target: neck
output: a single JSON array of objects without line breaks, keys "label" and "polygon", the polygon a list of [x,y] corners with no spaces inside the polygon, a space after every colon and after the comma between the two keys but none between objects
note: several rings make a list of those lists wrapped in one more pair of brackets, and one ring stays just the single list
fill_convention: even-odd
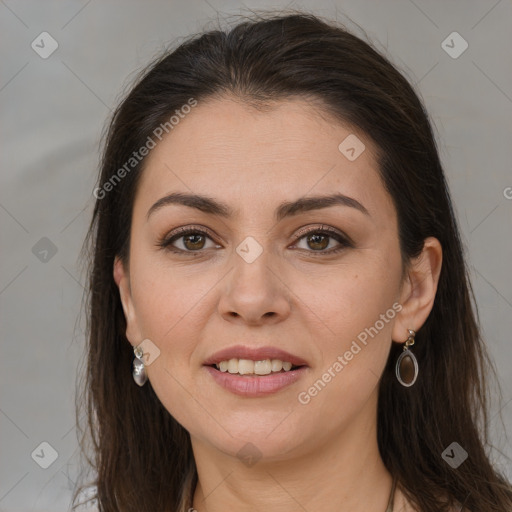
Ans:
[{"label": "neck", "polygon": [[377,512],[385,512],[392,484],[392,478],[383,463],[378,448],[376,430],[376,400],[371,400],[372,406],[339,432],[329,432],[326,438],[312,441],[309,449],[285,458],[263,457],[250,467],[242,463],[238,458],[230,456],[195,438],[192,441],[198,476],[198,481],[193,497],[193,507],[198,512],[223,512],[227,510],[249,511],[256,510],[271,510],[275,512],[295,512],[299,510],[321,510],[325,512],[338,512],[342,511],[359,512],[370,510]]}]

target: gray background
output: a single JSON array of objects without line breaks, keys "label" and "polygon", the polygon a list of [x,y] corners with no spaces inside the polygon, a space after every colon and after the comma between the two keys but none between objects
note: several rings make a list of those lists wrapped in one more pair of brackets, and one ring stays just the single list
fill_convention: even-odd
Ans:
[{"label": "gray background", "polygon": [[[0,511],[67,511],[78,465],[74,410],[74,388],[77,365],[83,356],[83,321],[78,318],[85,279],[77,258],[91,213],[101,131],[124,86],[168,41],[200,31],[207,21],[239,12],[243,4],[226,0],[162,1],[26,1],[0,0],[1,67],[0,88],[2,150],[1,155],[0,219],[1,229],[0,300],[1,306]],[[512,448],[505,435],[512,425],[512,340],[512,293],[510,265],[512,261],[512,146],[511,142],[512,87],[512,31],[512,5],[510,1],[411,1],[354,1],[266,2],[252,1],[243,5],[254,9],[274,7],[305,8],[326,17],[337,18],[359,35],[363,34],[344,15],[363,27],[372,41],[404,72],[420,93],[435,124],[439,147],[457,210],[485,336],[503,391],[503,402],[492,405],[493,442],[510,457]],[[30,47],[43,30],[51,34],[60,46],[45,60]],[[440,45],[455,30],[468,42],[469,48],[455,59]],[[48,442],[58,453],[57,459],[45,470],[32,459],[49,462],[50,451],[39,443]],[[494,453],[497,466],[512,479],[511,463]],[[48,242],[47,237],[58,251],[53,256]],[[500,408],[505,422],[499,423]],[[461,41],[452,43],[456,51]]]}]

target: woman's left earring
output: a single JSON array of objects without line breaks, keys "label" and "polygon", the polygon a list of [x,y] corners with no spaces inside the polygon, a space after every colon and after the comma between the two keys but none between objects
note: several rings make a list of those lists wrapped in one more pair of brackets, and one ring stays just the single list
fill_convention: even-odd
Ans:
[{"label": "woman's left earring", "polygon": [[148,378],[145,368],[143,360],[143,352],[142,347],[138,346],[134,348],[134,354],[135,356],[133,362],[133,369],[132,374],[134,380],[138,386],[143,386],[146,382]]},{"label": "woman's left earring", "polygon": [[405,341],[402,354],[398,358],[396,364],[395,371],[397,379],[403,386],[408,387],[412,386],[415,382],[417,378],[419,369],[417,360],[414,354],[409,348],[410,346],[414,345],[416,332],[409,328],[409,338]]}]

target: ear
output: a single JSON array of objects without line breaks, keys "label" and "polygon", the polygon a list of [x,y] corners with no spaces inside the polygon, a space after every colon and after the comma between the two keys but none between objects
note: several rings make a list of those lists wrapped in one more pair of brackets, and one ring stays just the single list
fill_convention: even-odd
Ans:
[{"label": "ear", "polygon": [[114,263],[113,273],[114,279],[119,289],[121,301],[126,321],[126,336],[128,340],[133,346],[137,346],[142,339],[133,302],[131,294],[131,289],[128,271],[122,261],[116,256]]},{"label": "ear", "polygon": [[440,243],[434,236],[425,239],[421,254],[412,260],[402,287],[400,298],[402,309],[397,315],[392,334],[392,339],[401,342],[405,341],[408,336],[408,329],[419,330],[429,316],[433,306],[442,265],[442,248]]}]

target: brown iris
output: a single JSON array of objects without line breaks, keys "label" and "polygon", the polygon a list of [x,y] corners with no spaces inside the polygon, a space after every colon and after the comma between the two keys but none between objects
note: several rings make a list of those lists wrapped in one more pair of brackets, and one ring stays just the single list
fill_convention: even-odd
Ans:
[{"label": "brown iris", "polygon": [[[183,236],[183,242],[186,248],[190,250],[195,250],[202,249],[204,245],[205,241],[205,239],[204,235],[198,234],[189,234]],[[190,243],[192,245],[187,245]]]},{"label": "brown iris", "polygon": [[328,242],[329,236],[322,234],[312,234],[307,237],[308,244],[312,249],[319,250],[324,249],[328,246]]}]

